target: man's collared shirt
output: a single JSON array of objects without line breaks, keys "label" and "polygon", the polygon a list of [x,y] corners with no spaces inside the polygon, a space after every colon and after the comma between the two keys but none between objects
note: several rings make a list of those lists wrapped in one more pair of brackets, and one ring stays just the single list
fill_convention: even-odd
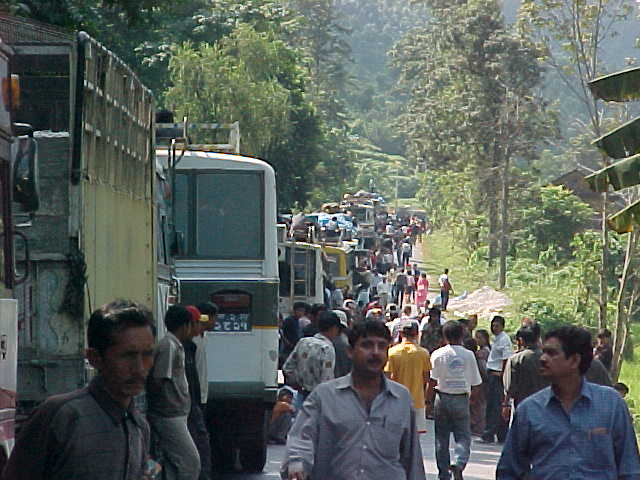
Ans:
[{"label": "man's collared shirt", "polygon": [[288,436],[286,453],[281,472],[285,479],[289,463],[302,462],[305,470],[313,479],[326,480],[354,480],[358,479],[375,480],[424,480],[425,476],[422,454],[417,433],[411,396],[405,387],[383,377],[383,389],[373,401],[369,414],[364,408],[352,383],[352,378],[350,374],[318,386],[306,400]]},{"label": "man's collared shirt", "polygon": [[508,335],[503,331],[495,337],[494,341],[491,345],[491,349],[487,363],[487,369],[501,372],[503,367],[503,361],[509,359],[513,354],[513,348],[512,343]]},{"label": "man's collared shirt", "polygon": [[528,347],[523,350],[514,354],[507,362],[505,370],[503,374],[504,389],[514,399],[516,406],[526,398],[534,393],[548,386],[550,382],[547,378],[540,375],[540,359],[542,352],[540,348],[534,347]]},{"label": "man's collared shirt", "polygon": [[293,351],[287,359],[283,367],[283,371],[287,376],[295,378],[296,382],[305,390],[309,391],[313,391],[320,383],[325,382],[334,378],[335,356],[335,349],[332,342],[325,336],[320,333],[316,333],[313,337],[307,337],[300,340]]},{"label": "man's collared shirt", "polygon": [[637,444],[630,414],[624,401],[615,390],[583,381],[580,394],[568,414],[550,386],[524,400],[517,409],[496,472],[496,479],[501,480],[521,479],[525,477],[538,480],[597,480],[640,479],[640,467]]},{"label": "man's collared shirt", "polygon": [[165,417],[176,417],[189,415],[191,402],[185,368],[185,352],[182,344],[173,333],[168,331],[159,343],[154,354],[154,364],[147,380],[147,401],[149,414]]},{"label": "man's collared shirt", "polygon": [[66,394],[54,396],[46,400],[29,419],[21,430],[2,479],[8,480],[141,480],[148,456],[149,426],[132,404],[126,410],[114,401],[104,388],[102,377],[98,376],[93,379],[88,387]]},{"label": "man's collared shirt", "polygon": [[425,381],[431,368],[430,356],[427,350],[408,340],[403,340],[403,342],[393,347],[389,351],[387,364],[384,371],[391,373],[391,379],[405,386],[409,391],[413,400],[414,408],[419,409],[425,408]]}]

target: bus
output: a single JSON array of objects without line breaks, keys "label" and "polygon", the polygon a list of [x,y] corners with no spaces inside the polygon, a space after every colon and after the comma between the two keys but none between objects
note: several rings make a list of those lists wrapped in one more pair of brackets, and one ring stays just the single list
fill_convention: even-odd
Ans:
[{"label": "bus", "polygon": [[296,241],[292,238],[286,238],[286,225],[278,225],[278,246],[279,288],[279,313],[283,318],[290,314],[294,303],[298,301],[303,301],[312,305],[316,303],[324,303],[324,271],[322,246],[315,244]]},{"label": "bus", "polygon": [[[180,148],[157,148],[156,157],[164,176],[170,179],[172,199],[167,222],[162,222],[168,241],[176,301],[185,305],[211,301],[220,308],[215,326],[205,334],[206,342],[209,391],[206,418],[211,437],[212,456],[220,461],[222,470],[261,472],[266,462],[268,413],[276,398],[277,387],[278,333],[278,263],[276,221],[276,186],[274,169],[264,161],[239,155],[212,151],[216,146],[192,145],[183,144]],[[157,124],[158,129],[172,127],[164,124]],[[174,124],[175,129],[185,128],[180,124]]]}]

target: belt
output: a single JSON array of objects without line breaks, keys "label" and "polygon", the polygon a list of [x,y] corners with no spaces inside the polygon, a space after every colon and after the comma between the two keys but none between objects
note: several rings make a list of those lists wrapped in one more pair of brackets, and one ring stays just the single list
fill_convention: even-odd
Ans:
[{"label": "belt", "polygon": [[502,372],[500,371],[491,370],[487,370],[487,371],[490,375],[501,376],[502,376]]},{"label": "belt", "polygon": [[456,396],[468,396],[468,393],[453,393],[441,392],[441,391],[436,389],[436,393],[441,394],[439,395]]}]

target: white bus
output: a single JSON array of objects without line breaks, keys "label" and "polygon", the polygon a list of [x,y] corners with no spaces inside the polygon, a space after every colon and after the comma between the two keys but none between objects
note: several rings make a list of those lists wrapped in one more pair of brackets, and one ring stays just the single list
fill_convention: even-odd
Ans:
[{"label": "white bus", "polygon": [[266,461],[267,412],[275,400],[277,388],[278,330],[278,262],[276,228],[276,186],[274,169],[263,161],[238,155],[195,150],[190,144],[186,150],[156,150],[157,161],[166,171],[172,187],[168,221],[158,222],[168,230],[161,235],[170,253],[173,279],[179,304],[195,305],[209,300],[221,308],[215,327],[206,334],[209,390],[207,420],[212,440],[213,455],[224,463],[221,467],[225,470],[261,471]]}]

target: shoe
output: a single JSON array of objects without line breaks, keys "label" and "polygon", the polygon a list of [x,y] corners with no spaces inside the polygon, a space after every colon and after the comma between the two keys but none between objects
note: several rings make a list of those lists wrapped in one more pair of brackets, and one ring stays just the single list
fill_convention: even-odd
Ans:
[{"label": "shoe", "polygon": [[450,465],[449,469],[452,473],[453,477],[453,480],[463,480],[462,469],[460,466],[456,465]]}]

